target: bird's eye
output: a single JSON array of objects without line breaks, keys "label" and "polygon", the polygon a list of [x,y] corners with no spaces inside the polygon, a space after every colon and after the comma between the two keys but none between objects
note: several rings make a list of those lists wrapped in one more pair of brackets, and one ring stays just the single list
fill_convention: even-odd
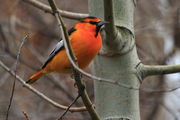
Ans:
[{"label": "bird's eye", "polygon": [[95,25],[97,24],[97,22],[91,21],[88,23]]}]

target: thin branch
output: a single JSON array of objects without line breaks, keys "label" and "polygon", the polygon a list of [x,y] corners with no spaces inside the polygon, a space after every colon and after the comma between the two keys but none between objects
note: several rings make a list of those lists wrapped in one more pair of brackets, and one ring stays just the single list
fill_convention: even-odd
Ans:
[{"label": "thin branch", "polygon": [[74,100],[68,107],[66,110],[61,116],[58,120],[62,120],[62,119],[66,114],[75,102],[79,99],[80,95],[79,93],[78,95]]},{"label": "thin branch", "polygon": [[180,65],[153,65],[155,66],[151,65],[140,65],[139,67],[140,73],[142,78],[144,78],[148,76],[157,75],[162,75],[167,74],[176,73],[180,72]]},{"label": "thin branch", "polygon": [[10,98],[8,107],[6,115],[6,120],[8,120],[9,114],[9,113],[11,106],[14,94],[15,90],[16,80],[17,66],[19,61],[20,53],[21,55],[21,50],[24,44],[26,39],[27,39],[28,36],[26,35],[23,39],[20,45],[17,56],[15,64],[15,73],[14,71],[15,75],[14,78],[13,85]]},{"label": "thin branch", "polygon": [[[15,72],[10,70],[0,59],[0,66],[5,70],[8,72],[13,76],[16,76],[17,80],[26,88],[30,90],[30,91],[34,93],[41,98],[57,108],[59,108],[63,110],[66,110],[67,108],[67,106],[62,105],[54,101],[46,96],[42,93],[40,92],[36,89],[31,86],[32,85],[26,84],[26,83],[20,76],[16,75],[15,74]],[[84,107],[73,107],[68,110],[72,112],[77,112],[86,111],[86,108]]]},{"label": "thin branch", "polygon": [[22,112],[26,119],[26,120],[30,120],[26,112],[22,111],[24,112]]},{"label": "thin branch", "polygon": [[[60,12],[60,14],[64,17],[71,19],[77,19],[77,20],[82,18],[90,16],[88,14],[76,13],[66,11],[60,10],[58,8],[58,12]],[[35,7],[40,9],[44,11],[52,14],[51,8],[47,5],[36,0],[21,0],[23,1],[30,4]]]},{"label": "thin branch", "polygon": [[[79,94],[80,94],[84,104],[86,107],[86,108],[90,115],[93,120],[100,120],[100,119],[96,111],[91,102],[84,85],[83,81],[81,80],[81,76],[79,72],[77,72],[77,70],[73,68],[74,75],[75,75],[74,77],[78,88]],[[56,5],[53,0],[48,0],[49,3],[51,7],[54,14],[55,15],[58,22],[58,25],[61,31],[62,39],[63,37],[64,44],[66,51],[66,53],[68,53],[72,59],[73,62],[77,65],[75,62],[77,62],[77,61],[71,48],[71,43],[70,45],[69,37],[66,30],[65,26],[61,17],[60,13],[57,8]]]}]

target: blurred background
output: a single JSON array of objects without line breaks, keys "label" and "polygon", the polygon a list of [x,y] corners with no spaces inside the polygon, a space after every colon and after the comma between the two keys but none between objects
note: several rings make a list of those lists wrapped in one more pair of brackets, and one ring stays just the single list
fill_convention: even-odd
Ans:
[{"label": "blurred background", "polygon": [[[60,40],[59,32],[55,18],[51,15],[20,0],[0,0],[0,60],[12,70],[14,71],[16,58],[20,44],[25,35],[30,35],[29,36],[22,49],[19,63],[17,67],[17,74],[25,80],[32,74],[36,72],[42,65],[55,44]],[[156,64],[160,65],[173,64],[180,64],[180,0],[138,0],[136,9],[135,10],[135,23],[136,43],[139,57],[144,64]],[[27,114],[30,120],[50,120],[57,119],[64,111],[53,106],[30,91],[22,86],[19,82],[17,82],[13,101],[9,115],[9,120],[25,120],[24,112]],[[180,120],[180,90],[176,90],[171,92],[165,92],[161,93],[140,91],[140,100],[141,116],[142,120]],[[42,78],[32,86],[37,89],[52,99],[61,104],[68,106],[74,99],[77,95],[77,90],[74,86],[74,80],[68,75],[51,74]],[[3,70],[0,65],[0,120],[4,120],[5,118],[6,112],[11,94],[14,77],[11,76],[8,72]],[[178,72],[177,74],[152,77],[147,78],[143,83],[141,87],[144,88],[164,89],[173,88],[180,86],[180,75]],[[88,0],[56,0],[58,7],[64,10],[83,13],[88,13]],[[73,113],[68,112],[64,118],[68,120],[91,120],[87,112]],[[82,78],[86,80],[86,86],[90,97],[93,101],[93,81],[86,78]],[[64,19],[68,29],[77,21],[74,20]],[[82,101],[80,100],[73,106],[83,106]],[[44,3],[48,5],[47,1],[38,0]],[[91,73],[91,66],[86,70]]]}]

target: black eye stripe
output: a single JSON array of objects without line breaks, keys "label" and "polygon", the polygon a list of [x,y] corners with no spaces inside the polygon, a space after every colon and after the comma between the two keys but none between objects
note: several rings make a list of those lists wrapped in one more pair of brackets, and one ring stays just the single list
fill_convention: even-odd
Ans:
[{"label": "black eye stripe", "polygon": [[86,22],[88,21],[79,21],[82,23],[89,23],[93,25],[97,25],[98,22],[92,21]]},{"label": "black eye stripe", "polygon": [[99,22],[90,21],[89,23],[95,25]]}]

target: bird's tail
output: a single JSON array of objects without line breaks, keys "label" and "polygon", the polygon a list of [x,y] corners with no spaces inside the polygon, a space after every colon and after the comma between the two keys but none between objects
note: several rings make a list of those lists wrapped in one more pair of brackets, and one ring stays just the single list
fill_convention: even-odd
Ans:
[{"label": "bird's tail", "polygon": [[43,72],[45,71],[43,69],[41,70],[29,77],[28,81],[26,81],[26,83],[31,84],[38,80],[40,78],[45,74],[47,74]]}]

